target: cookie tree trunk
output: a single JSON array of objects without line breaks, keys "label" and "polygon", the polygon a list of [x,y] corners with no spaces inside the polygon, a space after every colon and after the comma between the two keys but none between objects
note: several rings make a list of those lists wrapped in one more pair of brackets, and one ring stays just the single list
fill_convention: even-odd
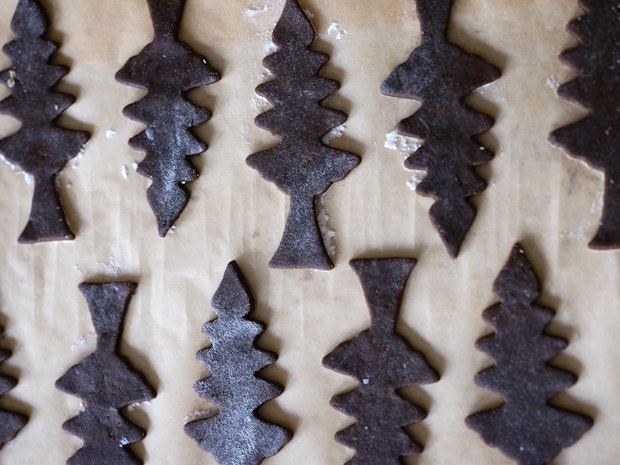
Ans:
[{"label": "cookie tree trunk", "polygon": [[31,212],[26,226],[18,241],[25,243],[54,240],[74,239],[74,235],[67,223],[56,186],[56,178],[67,162],[76,156],[89,137],[88,133],[61,128],[56,125],[56,120],[74,101],[74,96],[50,90],[69,70],[64,66],[51,64],[50,60],[58,48],[57,44],[42,38],[48,28],[48,20],[40,4],[35,0],[19,0],[11,24],[17,38],[2,49],[12,62],[12,68],[0,72],[0,79],[13,93],[0,103],[0,111],[16,118],[22,122],[21,129],[14,134],[0,141],[0,151],[6,159],[34,177],[35,186]]},{"label": "cookie tree trunk", "polygon": [[256,91],[273,103],[273,109],[256,117],[256,124],[282,138],[281,142],[272,149],[250,155],[247,159],[248,165],[257,170],[263,178],[274,183],[291,198],[288,218],[281,244],[270,263],[273,268],[302,268],[331,269],[333,264],[326,250],[318,225],[314,204],[317,196],[325,192],[331,184],[344,178],[359,162],[359,156],[327,146],[320,140],[327,132],[345,121],[347,116],[341,112],[322,106],[321,102],[338,89],[339,83],[319,76],[320,69],[328,60],[328,55],[310,50],[315,35],[311,24],[295,0],[287,0],[282,15],[273,31],[273,40],[279,50],[265,59],[264,64],[275,75],[273,80],[259,86]]}]

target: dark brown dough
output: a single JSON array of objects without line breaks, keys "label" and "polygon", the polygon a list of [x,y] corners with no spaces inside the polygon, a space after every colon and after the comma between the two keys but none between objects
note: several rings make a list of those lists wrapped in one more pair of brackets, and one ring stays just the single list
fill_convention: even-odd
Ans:
[{"label": "dark brown dough", "polygon": [[483,312],[483,318],[496,332],[478,340],[476,346],[492,358],[496,365],[477,374],[475,380],[477,384],[502,396],[506,402],[499,407],[473,414],[466,419],[466,424],[479,433],[486,443],[501,450],[504,454],[522,465],[543,465],[556,456],[560,451],[576,442],[592,426],[592,420],[586,416],[552,406],[548,401],[557,393],[573,385],[577,378],[571,373],[552,366],[547,363],[568,345],[565,339],[545,334],[545,328],[554,315],[552,310],[538,305],[534,302],[540,294],[540,283],[523,250],[516,244],[494,284],[494,291],[501,301]]},{"label": "dark brown dough", "polygon": [[200,396],[213,402],[221,410],[215,416],[190,422],[184,426],[186,433],[198,442],[201,449],[212,454],[220,465],[251,465],[260,463],[265,458],[278,452],[291,436],[289,431],[281,427],[267,422],[257,416],[255,409],[281,393],[281,388],[273,383],[265,381],[257,373],[276,360],[274,354],[260,350],[255,345],[255,340],[263,331],[263,326],[249,319],[248,314],[254,309],[254,298],[236,262],[231,262],[228,266],[222,281],[213,298],[212,305],[218,317],[203,325],[203,332],[212,341],[212,347],[198,352],[196,357],[211,371],[211,377],[196,382],[194,389]]},{"label": "dark brown dough", "polygon": [[407,385],[432,383],[439,379],[438,375],[428,364],[422,354],[412,349],[406,340],[396,332],[395,327],[405,285],[416,260],[403,258],[384,259],[363,259],[351,261],[351,265],[360,279],[371,315],[371,327],[350,341],[341,344],[323,360],[323,364],[330,369],[355,377],[360,383],[357,389],[333,398],[331,404],[358,421],[337,434],[338,441],[356,450],[356,454],[348,463],[352,465],[401,464],[401,457],[421,453],[422,447],[411,439],[403,427],[422,421],[427,414],[424,410],[400,397],[399,390]]},{"label": "dark brown dough", "polygon": [[75,157],[89,138],[89,134],[82,131],[75,131],[59,127],[56,120],[75,100],[73,96],[52,90],[53,86],[68,72],[68,67],[51,64],[51,59],[58,47],[56,43],[43,39],[48,29],[48,18],[37,0],[19,0],[10,25],[17,38],[3,47],[3,51],[11,59],[12,68],[0,72],[0,81],[11,90],[12,94],[0,103],[0,112],[14,117],[22,123],[21,128],[14,134],[0,141],[0,152],[9,162],[17,164],[23,171],[33,176],[35,185],[30,215],[26,226],[19,238],[20,243],[73,239],[74,235],[67,222],[56,185],[56,179],[68,160]]},{"label": "dark brown dough", "polygon": [[147,125],[146,129],[130,140],[131,147],[147,153],[138,167],[138,173],[151,179],[152,183],[147,192],[147,198],[158,223],[158,233],[163,237],[175,223],[189,201],[189,193],[184,186],[198,177],[199,173],[191,163],[189,157],[204,152],[208,146],[193,134],[191,128],[210,120],[210,111],[192,104],[187,97],[187,92],[194,88],[211,84],[219,80],[219,74],[208,64],[206,59],[193,52],[189,46],[177,39],[178,32],[186,0],[147,0],[154,26],[155,34],[153,42],[145,47],[137,56],[132,57],[116,75],[117,81],[147,90],[148,94],[141,100],[126,107],[123,112],[127,117]]},{"label": "dark brown dough", "polygon": [[577,122],[556,130],[550,136],[550,141],[563,148],[572,156],[585,162],[593,168],[603,172],[605,179],[605,189],[603,211],[598,230],[589,245],[596,249],[620,248],[620,28],[620,5],[617,0],[581,0],[580,4],[588,14],[579,17],[570,23],[569,30],[582,44],[578,47],[565,51],[560,58],[579,74],[576,79],[559,87],[558,95],[587,107],[590,111],[588,116]]},{"label": "dark brown dough", "polygon": [[[29,418],[24,415],[14,412],[2,409],[0,409],[0,447],[15,437],[27,422]],[[14,377],[6,375],[0,375],[0,397],[7,393],[15,387],[17,383],[17,381]],[[0,349],[0,365],[9,358],[11,354],[8,350]],[[4,329],[0,328],[0,336],[1,338]]]},{"label": "dark brown dough", "polygon": [[143,376],[132,367],[127,359],[118,353],[124,318],[130,299],[137,285],[130,282],[110,282],[100,284],[90,283],[82,283],[79,287],[87,301],[97,336],[97,349],[79,364],[72,367],[56,382],[56,387],[60,390],[83,399],[85,406],[84,412],[62,424],[64,430],[82,439],[85,444],[66,463],[73,465],[113,464],[118,465],[133,465],[142,463],[127,446],[142,439],[145,435],[143,430],[132,423],[120,414],[120,410],[130,404],[147,401],[155,397],[155,391],[147,383]]},{"label": "dark brown dough", "polygon": [[405,135],[425,139],[424,144],[405,161],[406,168],[414,170],[426,170],[426,175],[415,190],[419,194],[432,197],[436,201],[430,209],[431,219],[449,253],[453,258],[458,255],[461,245],[475,218],[476,211],[469,198],[485,190],[486,181],[477,174],[475,167],[489,162],[494,154],[475,140],[475,136],[487,131],[494,124],[491,117],[475,111],[464,103],[465,96],[475,89],[497,79],[501,72],[478,56],[466,52],[459,47],[447,41],[447,32],[452,4],[452,0],[417,0],[416,5],[422,28],[422,44],[416,48],[405,62],[397,66],[381,86],[381,92],[386,95],[421,100],[422,106],[416,113],[399,124],[398,131]]},{"label": "dark brown dough", "polygon": [[256,91],[274,104],[272,109],[256,117],[256,124],[282,138],[281,142],[271,149],[250,155],[247,159],[248,165],[257,170],[264,179],[274,183],[290,197],[290,208],[282,240],[269,265],[273,268],[297,268],[332,269],[333,264],[325,248],[316,216],[315,203],[317,196],[325,192],[332,183],[342,179],[359,164],[360,158],[351,153],[326,146],[321,139],[330,130],[346,121],[346,114],[321,105],[322,101],[338,90],[339,85],[336,81],[318,76],[321,68],[329,59],[328,55],[309,49],[315,38],[314,29],[296,0],[286,0],[283,12],[273,32],[273,41],[278,47],[278,51],[264,59],[264,65],[274,74],[274,79],[259,86]]}]

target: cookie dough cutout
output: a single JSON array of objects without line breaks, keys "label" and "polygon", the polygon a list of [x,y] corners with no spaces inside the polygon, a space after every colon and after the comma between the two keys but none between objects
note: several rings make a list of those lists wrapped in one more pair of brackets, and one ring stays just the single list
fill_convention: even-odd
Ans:
[{"label": "cookie dough cutout", "polygon": [[589,417],[553,406],[549,401],[554,395],[576,383],[576,376],[547,363],[567,346],[565,339],[548,335],[544,330],[554,315],[553,310],[538,305],[534,302],[540,295],[540,283],[522,248],[517,243],[513,248],[507,262],[496,279],[493,289],[501,302],[484,311],[483,318],[496,332],[478,340],[476,346],[491,357],[495,365],[478,373],[475,378],[476,384],[497,393],[504,398],[505,403],[499,407],[473,414],[466,419],[466,425],[478,432],[484,441],[491,446],[499,448],[503,453],[521,465],[542,465],[553,459],[561,450],[574,444],[593,424]]},{"label": "cookie dough cutout", "polygon": [[416,6],[422,29],[422,41],[420,46],[414,50],[405,62],[397,66],[381,86],[381,92],[389,96],[421,100],[422,106],[415,114],[399,123],[397,130],[401,134],[426,140],[422,146],[405,160],[405,167],[412,170],[424,170],[426,175],[416,188],[417,194],[432,197],[435,201],[429,212],[433,224],[451,257],[456,258],[476,215],[475,207],[470,203],[470,198],[486,189],[486,181],[477,174],[475,168],[490,161],[494,154],[475,140],[476,136],[490,129],[493,123],[492,118],[476,111],[464,103],[465,97],[474,90],[499,78],[500,71],[476,55],[467,52],[447,40],[447,32],[453,0],[416,0]]},{"label": "cookie dough cutout", "polygon": [[422,451],[422,446],[415,442],[403,428],[407,425],[420,422],[426,417],[426,411],[404,399],[399,391],[408,385],[433,383],[440,378],[428,364],[422,354],[413,349],[403,337],[397,333],[395,327],[405,285],[411,271],[416,263],[415,259],[397,258],[381,259],[361,259],[351,261],[351,265],[360,279],[371,315],[371,327],[350,341],[341,344],[323,360],[323,364],[330,369],[354,377],[360,384],[353,391],[333,397],[331,404],[342,412],[355,418],[355,423],[337,434],[337,440],[357,452],[348,464],[354,465],[401,464],[401,457],[417,455]]},{"label": "cookie dough cutout", "polygon": [[[14,438],[28,421],[28,417],[19,413],[10,411],[4,409],[0,409],[0,448],[9,441]],[[15,387],[18,380],[11,376],[0,374],[0,397],[7,393]],[[9,358],[11,354],[7,349],[0,349],[0,364],[4,363]],[[0,327],[0,337],[2,336],[4,331]]]},{"label": "cookie dough cutout", "polygon": [[561,54],[561,60],[568,65],[578,74],[577,78],[559,87],[558,94],[562,97],[584,106],[590,110],[589,115],[579,121],[554,131],[550,136],[551,142],[561,147],[574,157],[583,161],[593,168],[602,171],[604,175],[604,199],[602,217],[597,231],[589,246],[595,249],[620,249],[620,73],[618,69],[620,53],[620,6],[616,0],[581,0],[580,4],[587,13],[570,22],[568,30],[582,44]]},{"label": "cookie dough cutout", "polygon": [[291,433],[283,427],[269,423],[257,416],[256,411],[264,403],[280,394],[282,388],[261,378],[258,372],[275,361],[275,355],[257,348],[254,341],[263,331],[263,326],[247,317],[254,307],[254,298],[237,264],[232,261],[227,268],[222,281],[211,301],[218,318],[203,324],[203,333],[211,339],[212,347],[197,352],[197,359],[209,369],[211,376],[195,383],[194,390],[202,397],[214,403],[219,409],[219,413],[211,417],[193,421],[185,425],[185,432],[196,441],[201,449],[213,455],[220,465],[252,465],[261,463],[264,458],[274,455],[291,439]]},{"label": "cookie dough cutout", "polygon": [[81,413],[63,424],[63,429],[83,440],[85,444],[66,462],[71,465],[91,465],[100,463],[122,465],[138,465],[143,463],[127,446],[143,439],[145,435],[143,430],[131,422],[121,414],[121,409],[131,404],[145,402],[155,397],[155,390],[148,385],[143,376],[132,367],[128,360],[119,353],[119,348],[124,318],[130,299],[136,288],[136,284],[129,282],[110,282],[101,284],[83,283],[78,287],[87,301],[97,337],[97,346],[96,351],[71,368],[55,383],[59,390],[83,399],[85,407]]},{"label": "cookie dough cutout", "polygon": [[57,44],[43,38],[49,29],[48,19],[38,0],[19,0],[10,25],[17,38],[4,46],[3,50],[12,62],[12,67],[0,72],[0,81],[11,90],[11,95],[0,102],[0,112],[16,118],[23,124],[15,134],[0,140],[0,152],[9,162],[17,165],[34,179],[34,193],[28,221],[18,240],[23,243],[74,239],[74,235],[67,222],[57,187],[57,177],[69,160],[77,156],[90,136],[87,132],[71,130],[58,126],[57,119],[76,99],[71,95],[51,90],[68,72],[67,67],[50,63],[52,58],[58,48]]},{"label": "cookie dough cutout", "polygon": [[283,12],[273,32],[273,41],[279,50],[264,59],[264,66],[272,72],[274,79],[257,87],[257,93],[273,104],[274,108],[256,117],[256,124],[282,138],[281,142],[273,148],[250,155],[247,159],[248,165],[258,171],[263,178],[275,184],[290,197],[290,206],[283,237],[277,250],[270,262],[270,268],[306,268],[326,270],[333,268],[333,264],[325,247],[316,215],[315,204],[317,197],[326,191],[332,183],[342,179],[361,162],[357,155],[325,145],[322,141],[323,136],[346,121],[346,114],[321,105],[322,101],[338,90],[339,85],[336,81],[319,76],[321,68],[329,59],[328,55],[310,49],[315,37],[315,30],[296,0],[286,0]]},{"label": "cookie dough cutout", "polygon": [[194,104],[187,98],[187,92],[195,88],[211,84],[219,80],[219,73],[210,66],[205,58],[197,54],[186,44],[177,39],[186,0],[147,0],[154,27],[154,40],[137,55],[131,58],[116,75],[116,79],[122,83],[147,90],[148,94],[141,100],[124,108],[123,114],[127,117],[145,124],[147,128],[129,141],[131,148],[145,152],[146,156],[138,166],[137,172],[153,181],[147,190],[147,199],[156,218],[159,236],[164,237],[177,220],[188,203],[190,195],[185,186],[198,178],[199,174],[188,158],[206,151],[207,145],[194,134],[190,129],[208,121],[211,115],[209,111]]}]

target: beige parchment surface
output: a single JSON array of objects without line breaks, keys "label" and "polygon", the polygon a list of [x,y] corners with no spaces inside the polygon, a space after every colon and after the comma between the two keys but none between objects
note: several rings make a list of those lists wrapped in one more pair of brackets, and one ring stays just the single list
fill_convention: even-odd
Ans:
[{"label": "beige parchment surface", "polygon": [[[94,350],[95,337],[87,306],[76,286],[84,280],[132,279],[139,284],[129,307],[121,350],[157,390],[157,398],[126,413],[133,421],[148,431],[145,440],[131,447],[148,465],[215,464],[182,430],[192,413],[213,409],[192,391],[192,384],[209,372],[194,359],[195,352],[209,343],[199,327],[214,316],[209,303],[229,260],[237,259],[257,297],[255,317],[268,325],[258,344],[279,354],[279,360],[264,373],[286,387],[282,395],[261,408],[265,416],[295,431],[293,439],[267,465],[342,465],[354,452],[334,441],[334,434],[353,421],[330,407],[329,398],[356,385],[352,379],[321,367],[322,357],[370,324],[361,288],[347,261],[359,257],[412,256],[419,259],[407,286],[398,328],[441,374],[439,382],[410,390],[413,398],[429,412],[426,420],[410,429],[426,450],[406,463],[424,465],[507,465],[513,463],[467,428],[463,418],[479,409],[499,404],[499,397],[474,385],[473,375],[491,362],[473,346],[476,339],[490,331],[481,318],[482,311],[496,301],[491,284],[516,240],[524,246],[544,285],[540,302],[558,310],[549,331],[568,338],[571,344],[554,362],[579,374],[579,383],[557,397],[557,404],[594,416],[595,425],[578,443],[555,458],[554,465],[615,465],[620,452],[620,370],[618,340],[620,329],[619,251],[595,252],[586,247],[601,215],[602,176],[546,142],[550,130],[582,117],[584,110],[555,97],[556,86],[573,75],[556,57],[575,42],[565,31],[566,22],[580,13],[576,0],[456,0],[450,32],[451,40],[502,68],[502,78],[476,92],[467,100],[496,117],[495,127],[481,139],[497,153],[493,162],[480,170],[489,181],[489,188],[477,198],[478,216],[456,261],[449,258],[427,216],[432,201],[413,193],[411,175],[401,164],[408,151],[394,146],[390,131],[419,104],[380,95],[379,84],[419,43],[419,28],[412,0],[302,0],[318,33],[315,47],[332,55],[323,72],[343,84],[327,103],[349,114],[343,135],[329,143],[361,154],[362,164],[324,196],[322,216],[331,232],[336,268],[330,272],[268,269],[267,264],[281,237],[288,206],[286,197],[244,163],[247,155],[273,145],[278,139],[253,125],[255,116],[270,107],[253,89],[270,76],[261,63],[271,49],[270,33],[282,10],[283,0],[188,0],[181,37],[223,74],[220,82],[192,92],[193,100],[213,110],[213,118],[197,131],[211,147],[193,160],[202,176],[190,186],[192,199],[171,233],[161,240],[144,194],[149,181],[134,171],[143,154],[129,148],[126,141],[144,127],[122,116],[121,109],[145,93],[115,82],[114,73],[153,38],[145,0],[44,0],[52,21],[51,38],[63,43],[55,61],[72,67],[58,88],[74,94],[78,100],[59,120],[68,127],[88,130],[93,134],[82,156],[68,163],[58,181],[76,241],[22,245],[16,242],[27,218],[33,186],[20,171],[0,162],[0,311],[6,331],[3,345],[14,352],[1,370],[19,377],[19,385],[0,401],[31,416],[26,428],[0,451],[0,464],[63,464],[82,443],[61,429],[62,422],[78,414],[81,400],[56,390],[53,384],[68,368]],[[13,38],[9,23],[17,0],[0,0],[0,44]],[[1,116],[0,138],[20,127],[14,119]],[[0,69],[10,66],[6,56],[0,55]]]}]

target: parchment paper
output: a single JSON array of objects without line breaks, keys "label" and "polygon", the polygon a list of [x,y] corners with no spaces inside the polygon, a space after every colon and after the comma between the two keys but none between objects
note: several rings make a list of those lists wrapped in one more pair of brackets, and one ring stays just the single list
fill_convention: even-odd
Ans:
[{"label": "parchment paper", "polygon": [[[601,215],[602,176],[546,142],[549,131],[584,116],[584,110],[555,97],[556,87],[573,75],[556,57],[575,42],[565,31],[566,22],[581,13],[575,0],[457,0],[450,32],[452,40],[501,68],[504,75],[467,100],[496,117],[495,127],[481,139],[497,153],[494,161],[481,170],[490,185],[476,200],[479,213],[456,261],[449,258],[427,215],[432,201],[411,191],[412,174],[401,166],[406,154],[389,133],[420,105],[416,102],[381,96],[379,84],[419,43],[419,28],[412,0],[302,0],[318,32],[316,48],[332,55],[323,75],[340,80],[343,87],[327,103],[350,114],[342,135],[329,143],[362,155],[362,164],[324,196],[322,215],[325,229],[331,230],[336,268],[330,272],[269,269],[267,265],[280,240],[288,207],[287,197],[245,164],[246,155],[273,145],[278,139],[253,125],[254,116],[270,107],[253,90],[270,76],[260,62],[271,50],[271,31],[281,12],[283,0],[188,0],[181,37],[223,74],[221,82],[192,92],[195,101],[212,109],[214,117],[197,132],[211,147],[193,160],[202,176],[191,185],[192,199],[169,236],[161,239],[145,196],[148,180],[136,174],[134,166],[144,155],[129,148],[126,141],[143,127],[121,115],[121,109],[145,93],[115,82],[114,73],[153,38],[145,0],[43,1],[52,21],[51,37],[63,44],[55,60],[72,68],[58,88],[78,96],[60,120],[65,126],[93,133],[82,157],[69,163],[58,180],[69,219],[78,237],[73,241],[20,246],[16,240],[27,219],[33,187],[18,170],[0,162],[0,258],[0,310],[6,334],[3,344],[14,354],[0,369],[19,377],[19,384],[0,403],[28,413],[31,419],[19,435],[0,451],[2,464],[62,464],[81,446],[81,441],[60,429],[63,422],[79,413],[80,400],[55,389],[54,382],[71,366],[94,350],[95,339],[88,309],[76,285],[85,280],[131,279],[139,283],[127,315],[121,350],[158,391],[153,402],[129,410],[128,417],[148,431],[145,440],[132,448],[148,465],[215,464],[182,430],[192,413],[214,408],[192,391],[192,384],[209,372],[194,359],[195,352],[209,344],[199,327],[214,316],[209,303],[229,260],[237,259],[257,297],[255,317],[269,325],[258,345],[279,354],[277,363],[266,370],[266,376],[286,386],[284,393],[260,411],[294,431],[294,439],[265,465],[341,465],[354,453],[334,440],[334,434],[353,421],[330,407],[329,398],[356,385],[352,379],[322,368],[320,360],[336,346],[370,324],[360,284],[347,263],[357,257],[413,256],[419,259],[407,287],[398,328],[441,374],[440,382],[411,390],[412,398],[430,412],[426,420],[411,429],[426,451],[406,463],[424,465],[506,465],[514,463],[486,445],[462,421],[468,414],[499,403],[500,398],[473,385],[474,374],[491,363],[473,344],[490,330],[481,319],[482,310],[497,301],[490,286],[516,240],[524,246],[544,284],[540,302],[558,310],[549,331],[568,338],[571,344],[554,362],[580,376],[577,385],[557,397],[557,403],[595,417],[594,428],[552,463],[556,465],[614,465],[620,455],[620,371],[617,336],[620,331],[619,251],[591,251],[587,246]],[[17,0],[0,0],[0,43],[12,39],[9,23]],[[13,133],[20,124],[2,115],[0,138]],[[10,65],[7,57],[1,56],[0,70]]]}]

